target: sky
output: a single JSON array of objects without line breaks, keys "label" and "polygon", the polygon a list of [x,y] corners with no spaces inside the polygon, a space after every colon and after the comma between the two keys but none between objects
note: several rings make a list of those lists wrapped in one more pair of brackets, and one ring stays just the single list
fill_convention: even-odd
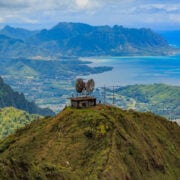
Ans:
[{"label": "sky", "polygon": [[94,25],[122,25],[126,27],[131,27],[138,28],[145,27],[150,28],[156,30],[180,30],[180,0],[0,0],[0,28],[3,28],[6,24],[15,27],[21,27],[31,29],[40,29],[45,28],[49,29],[60,22],[80,22],[89,24]]}]

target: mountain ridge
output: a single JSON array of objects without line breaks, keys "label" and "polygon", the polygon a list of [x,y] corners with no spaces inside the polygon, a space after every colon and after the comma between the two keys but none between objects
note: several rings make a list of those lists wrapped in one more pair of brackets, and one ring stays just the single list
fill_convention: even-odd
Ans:
[{"label": "mountain ridge", "polygon": [[30,37],[38,32],[39,31],[32,31],[22,28],[15,28],[8,25],[7,25],[2,29],[0,30],[0,34],[7,36],[11,38],[17,39],[24,40]]},{"label": "mountain ridge", "polygon": [[24,94],[23,93],[19,93],[14,91],[13,90],[9,85],[5,84],[2,78],[0,76],[0,108],[11,106],[15,107],[16,108],[21,109],[30,113],[31,114],[49,115],[55,115],[55,113],[51,110],[47,108],[41,109],[43,108],[39,108],[34,102],[28,102],[25,98]]},{"label": "mountain ridge", "polygon": [[17,179],[21,178],[30,179],[37,179],[35,178],[45,179],[120,179],[125,180],[130,179],[134,180],[137,179],[177,179],[179,171],[179,155],[178,150],[180,146],[179,136],[180,128],[176,123],[168,121],[164,118],[155,115],[151,113],[141,113],[133,111],[124,111],[115,107],[102,105],[98,105],[97,107],[85,109],[80,109],[66,108],[54,118],[47,118],[32,122],[31,124],[17,131],[14,135],[10,136],[0,143],[0,177]]},{"label": "mountain ridge", "polygon": [[[139,29],[131,28],[125,28],[121,26],[116,25],[112,27],[110,26],[92,26],[87,24],[79,23],[70,23],[64,22],[56,25],[50,29],[45,29],[35,32],[33,32],[16,28],[13,33],[12,26],[8,32],[7,27],[0,31],[0,34],[4,34],[14,38],[13,34],[17,31],[18,36],[15,36],[24,41],[16,43],[16,46],[12,48],[11,44],[7,44],[6,48],[7,54],[0,48],[1,56],[4,57],[24,57],[45,56],[58,57],[66,55],[67,56],[86,56],[109,55],[137,55],[135,54],[144,55],[151,55],[168,54],[171,49],[165,39],[158,34],[154,32],[150,29],[144,28]],[[18,33],[23,31],[23,34],[28,34],[28,35],[20,37]],[[3,47],[6,43],[2,41],[0,44]]]}]

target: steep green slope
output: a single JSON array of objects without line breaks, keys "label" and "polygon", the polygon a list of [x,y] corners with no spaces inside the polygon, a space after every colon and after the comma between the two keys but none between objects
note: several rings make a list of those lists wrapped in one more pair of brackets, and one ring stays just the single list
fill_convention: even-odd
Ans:
[{"label": "steep green slope", "polygon": [[23,77],[24,76],[37,76],[39,73],[32,68],[27,65],[24,63],[20,61],[19,62],[15,63],[17,64],[13,63],[7,67],[4,67],[3,72],[6,72],[6,74],[16,76],[16,77],[19,76]]},{"label": "steep green slope", "polygon": [[43,108],[39,108],[34,102],[28,102],[25,98],[24,94],[22,92],[21,94],[17,92],[13,91],[13,90],[9,85],[5,84],[2,78],[0,76],[0,108],[13,106],[13,107],[24,110],[30,113],[31,114],[49,115],[54,115],[55,113],[51,110],[47,108],[41,109]]},{"label": "steep green slope", "polygon": [[[3,35],[0,34],[0,57],[12,57],[17,56],[17,51],[21,49],[24,44],[24,42],[22,40],[10,38],[10,37]],[[22,53],[18,52],[18,56],[21,56],[21,54]]]},{"label": "steep green slope", "polygon": [[180,149],[180,128],[176,123],[170,122],[163,118],[150,113],[140,113],[132,111],[124,111],[118,108],[100,105],[94,108],[77,110],[77,109],[68,108],[53,118],[47,118],[32,122],[31,124],[19,130],[12,136],[10,136],[0,143],[0,179],[55,179],[120,179],[124,180],[131,179],[137,180],[142,179],[166,179],[170,180],[178,179],[180,162],[179,147]]},{"label": "steep green slope", "polygon": [[8,107],[6,108],[0,109],[0,139],[2,139],[15,132],[15,130],[24,126],[34,120],[37,119],[41,118],[41,116],[33,114],[31,114],[31,115],[24,111],[16,109],[12,107]]}]

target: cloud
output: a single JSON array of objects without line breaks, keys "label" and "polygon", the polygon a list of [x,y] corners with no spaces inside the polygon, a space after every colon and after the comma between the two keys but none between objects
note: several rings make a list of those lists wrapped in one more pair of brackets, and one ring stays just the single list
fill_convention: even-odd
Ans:
[{"label": "cloud", "polygon": [[180,23],[180,14],[176,15],[178,14],[171,14],[169,17],[171,21],[176,23]]},{"label": "cloud", "polygon": [[89,9],[94,8],[99,4],[98,1],[94,0],[60,0],[62,1],[56,0],[19,0],[9,0],[3,1],[5,0],[0,0],[0,8],[16,9],[20,9],[25,8],[37,10],[54,10],[58,9],[62,10],[77,9]]},{"label": "cloud", "polygon": [[180,4],[147,4],[145,5],[141,5],[134,8],[134,13],[138,13],[136,12],[148,14],[149,12],[149,14],[158,13],[180,13]]},{"label": "cloud", "polygon": [[61,21],[76,21],[88,23],[93,24],[121,24],[125,26],[142,26],[155,27],[158,23],[166,25],[175,23],[174,24],[178,28],[180,28],[178,24],[179,23],[180,9],[180,4],[179,0],[147,0],[83,0],[21,0],[0,0],[0,26],[3,22],[9,24],[21,24],[25,23],[30,24],[42,24],[42,26],[52,25]]},{"label": "cloud", "polygon": [[4,19],[0,17],[0,23],[3,23],[4,21]]},{"label": "cloud", "polygon": [[93,0],[89,1],[91,0],[76,0],[75,3],[79,10],[80,9],[93,9],[99,7],[100,4],[96,1],[91,1]]}]

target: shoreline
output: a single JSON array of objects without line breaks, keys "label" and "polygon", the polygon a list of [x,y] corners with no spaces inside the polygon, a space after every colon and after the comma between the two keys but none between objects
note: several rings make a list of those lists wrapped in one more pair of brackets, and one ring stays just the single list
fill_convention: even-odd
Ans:
[{"label": "shoreline", "polygon": [[100,87],[105,84],[110,85],[115,85],[117,84],[125,86],[127,85],[142,84],[149,84],[160,83],[172,85],[176,85],[180,86],[177,82],[178,82],[178,78],[180,75],[180,66],[179,68],[180,60],[180,56],[178,55],[170,56],[123,56],[118,57],[116,56],[111,57],[109,56],[103,57],[105,56],[97,57],[81,57],[78,59],[84,62],[86,61],[91,62],[91,63],[87,65],[91,67],[110,66],[114,68],[110,71],[108,71],[98,74],[92,74],[88,76],[79,76],[86,79],[91,78],[92,78],[97,82],[96,84]]}]

